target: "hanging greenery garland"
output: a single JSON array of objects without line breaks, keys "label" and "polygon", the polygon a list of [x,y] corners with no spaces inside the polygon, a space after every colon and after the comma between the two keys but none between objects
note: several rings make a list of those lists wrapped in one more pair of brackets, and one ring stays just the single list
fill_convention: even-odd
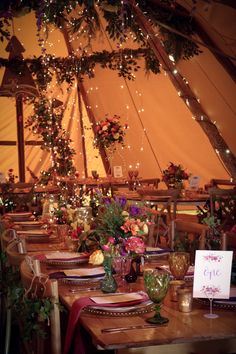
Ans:
[{"label": "hanging greenery garland", "polygon": [[103,68],[117,71],[119,76],[132,80],[134,79],[133,72],[140,69],[137,60],[141,58],[144,58],[146,72],[152,72],[156,74],[160,72],[160,62],[156,59],[152,50],[148,48],[140,48],[135,50],[127,48],[121,51],[117,51],[107,52],[109,51],[95,52],[91,56],[83,55],[79,58],[74,56],[70,56],[65,58],[60,58],[50,55],[40,56],[39,58],[27,59],[22,60],[17,58],[7,59],[0,58],[0,67],[7,67],[17,74],[21,74],[23,71],[26,63],[38,86],[42,89],[46,87],[52,80],[55,74],[58,84],[65,82],[72,85],[75,79],[76,78],[82,80],[83,76],[94,77],[94,68],[97,63]]},{"label": "hanging greenery garland", "polygon": [[[113,0],[106,0],[102,1],[94,0],[62,0],[58,1],[54,0],[50,1],[40,0],[23,0],[19,2],[11,0],[6,0],[0,6],[0,18],[7,19],[16,16],[21,16],[33,10],[36,15],[38,28],[52,24],[61,29],[63,23],[68,23],[70,32],[82,35],[86,33],[88,41],[100,30],[99,9],[107,23],[106,30],[110,38],[117,40],[123,43],[130,39],[140,44],[141,47],[147,46],[147,40],[144,35],[132,10],[133,3],[129,1]],[[195,30],[192,18],[175,0],[160,0],[153,2],[153,0],[140,0],[137,4],[153,26],[157,26],[163,41],[166,51],[174,56],[177,61],[180,58],[188,59],[200,53],[198,46],[191,39],[191,35],[193,35]],[[185,35],[189,36],[189,40],[174,33],[165,27],[161,27],[161,23],[181,32]],[[2,29],[1,33],[3,38],[8,36],[7,31]]]},{"label": "hanging greenery garland", "polygon": [[34,99],[34,114],[29,117],[25,126],[29,128],[35,134],[40,135],[43,139],[42,149],[50,152],[52,166],[46,171],[41,171],[42,177],[41,183],[47,184],[48,180],[53,178],[53,176],[69,176],[75,174],[75,168],[73,164],[73,156],[75,155],[75,151],[70,146],[71,140],[67,132],[62,127],[63,110],[62,106],[56,106],[56,99],[50,102],[46,97],[41,94],[40,96]]}]

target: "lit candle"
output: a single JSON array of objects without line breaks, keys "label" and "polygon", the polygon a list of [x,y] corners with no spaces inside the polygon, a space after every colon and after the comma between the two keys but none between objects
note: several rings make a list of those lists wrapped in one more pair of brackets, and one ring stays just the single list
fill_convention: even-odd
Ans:
[{"label": "lit candle", "polygon": [[182,289],[178,289],[178,303],[179,311],[182,312],[191,312],[192,310],[192,291],[191,289],[183,288]]}]

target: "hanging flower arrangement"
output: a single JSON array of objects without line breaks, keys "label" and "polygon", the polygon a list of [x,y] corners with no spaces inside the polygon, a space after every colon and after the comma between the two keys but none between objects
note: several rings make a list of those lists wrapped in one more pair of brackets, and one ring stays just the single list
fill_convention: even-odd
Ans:
[{"label": "hanging flower arrangement", "polygon": [[124,146],[124,141],[125,131],[127,128],[127,124],[123,125],[121,125],[120,121],[120,117],[116,115],[112,116],[114,117],[107,117],[103,120],[97,123],[96,128],[95,134],[94,145],[97,148],[109,148],[111,147],[115,149],[115,145],[118,143]]}]

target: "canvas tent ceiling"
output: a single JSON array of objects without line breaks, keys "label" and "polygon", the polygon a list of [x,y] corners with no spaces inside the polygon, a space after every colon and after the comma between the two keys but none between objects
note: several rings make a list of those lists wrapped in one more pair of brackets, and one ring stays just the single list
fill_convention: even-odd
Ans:
[{"label": "canvas tent ceiling", "polygon": [[[182,164],[190,173],[202,176],[202,184],[206,183],[212,178],[229,178],[229,175],[210,143],[207,137],[196,121],[192,119],[192,115],[188,108],[183,102],[164,71],[160,74],[147,76],[143,70],[136,73],[136,80],[132,82],[118,77],[115,72],[101,69],[98,65],[95,69],[95,76],[92,80],[85,78],[83,83],[88,101],[86,109],[92,111],[97,120],[103,119],[106,114],[112,115],[116,114],[120,116],[122,121],[130,124],[126,136],[126,143],[124,148],[119,147],[110,162],[114,165],[121,165],[125,176],[129,167],[139,167],[141,177],[160,177],[162,171],[170,161]],[[191,88],[200,100],[203,107],[211,119],[215,121],[220,132],[228,144],[232,152],[236,154],[235,130],[236,94],[234,82],[208,49],[202,47],[203,53],[189,61],[178,62],[178,68],[187,79]],[[81,132],[79,124],[79,118],[77,88],[73,89],[68,93],[65,87],[51,87],[51,95],[63,101],[65,108],[65,113],[63,121],[64,127],[69,130],[77,153],[75,160],[76,169],[84,176],[83,156],[81,145]],[[41,52],[37,42],[35,19],[33,13],[14,19],[14,32],[25,48],[24,57],[40,56]],[[15,102],[13,98],[1,98],[0,141],[16,140],[16,125]],[[32,147],[26,146],[26,165],[38,175],[40,170],[50,163],[49,156],[38,147]],[[62,34],[59,30],[51,29],[46,44],[47,52],[60,56],[68,56],[67,48]],[[94,150],[92,145],[93,137],[92,130],[86,129],[86,148],[89,174],[92,169],[97,169],[101,176],[105,174],[98,152]],[[17,151],[16,146],[0,146],[0,168],[5,174],[9,167],[17,171]],[[104,34],[92,42],[92,51],[108,48],[116,48],[117,43],[112,42]],[[73,36],[71,43],[72,49],[78,50],[81,40]],[[88,128],[90,124],[85,107],[83,107],[83,124]],[[1,45],[0,57],[9,56],[4,50],[6,46],[6,42]],[[25,119],[31,113],[32,107],[25,106],[24,113]],[[25,140],[31,140],[35,139],[30,132],[25,131]]]}]

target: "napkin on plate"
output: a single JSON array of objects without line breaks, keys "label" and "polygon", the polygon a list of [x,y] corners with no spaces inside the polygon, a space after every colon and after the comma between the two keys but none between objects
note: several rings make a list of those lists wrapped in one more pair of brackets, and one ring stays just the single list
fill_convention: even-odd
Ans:
[{"label": "napkin on plate", "polygon": [[61,278],[76,279],[95,278],[103,276],[105,274],[104,269],[103,267],[98,267],[94,268],[85,268],[75,269],[65,270],[62,272],[56,272],[50,273],[49,277],[52,279],[54,278],[58,279]]},{"label": "napkin on plate", "polygon": [[157,247],[148,247],[150,246],[146,247],[145,254],[150,255],[166,254],[170,253],[170,249],[165,249]]},{"label": "napkin on plate", "polygon": [[81,258],[88,258],[89,256],[89,254],[84,252],[83,253],[73,252],[52,252],[45,255],[45,256],[47,260],[63,260],[63,261],[67,260],[71,260]]},{"label": "napkin on plate", "polygon": [[64,350],[64,354],[69,354],[72,347],[74,354],[85,354],[84,344],[80,335],[80,332],[77,326],[81,312],[85,307],[90,306],[96,305],[96,307],[122,307],[140,304],[148,299],[148,295],[145,293],[140,291],[140,292],[129,293],[125,294],[121,293],[100,296],[88,297],[83,297],[75,301],[74,302],[71,309],[68,324],[65,342]]}]

